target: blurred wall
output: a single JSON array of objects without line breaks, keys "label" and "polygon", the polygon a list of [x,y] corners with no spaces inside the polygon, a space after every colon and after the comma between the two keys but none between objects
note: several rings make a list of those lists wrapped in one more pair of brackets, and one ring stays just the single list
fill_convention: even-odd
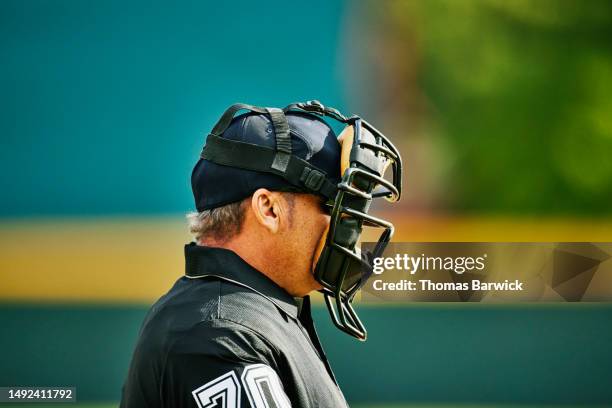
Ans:
[{"label": "blurred wall", "polygon": [[[399,307],[362,307],[358,309],[370,333],[367,343],[361,343],[339,332],[330,322],[326,310],[319,306],[313,310],[319,333],[338,380],[349,402],[374,405],[388,403],[510,406],[610,406],[612,399],[610,380],[612,373],[612,330],[610,324],[612,305],[580,305],[572,307],[553,305],[528,306],[438,305],[428,304]],[[77,387],[77,398],[81,401],[117,401],[137,332],[146,311],[146,306],[123,305],[5,305],[0,308],[0,321],[5,332],[0,337],[0,346],[3,356],[0,367],[0,383],[7,385],[69,385]]]},{"label": "blurred wall", "polygon": [[292,6],[278,0],[264,5],[254,2],[217,2],[183,1],[179,4],[163,1],[17,1],[8,0],[0,2],[0,34],[2,53],[0,68],[0,131],[2,146],[0,153],[1,217],[44,215],[139,214],[181,213],[192,209],[189,175],[204,143],[204,137],[227,107],[236,101],[277,107],[296,101],[318,98],[332,105],[343,105],[336,52],[343,8],[341,1],[315,1]]}]

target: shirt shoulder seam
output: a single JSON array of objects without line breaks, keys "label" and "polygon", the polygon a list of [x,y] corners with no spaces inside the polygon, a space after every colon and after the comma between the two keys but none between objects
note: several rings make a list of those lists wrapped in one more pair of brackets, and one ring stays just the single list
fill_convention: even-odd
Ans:
[{"label": "shirt shoulder seam", "polygon": [[201,325],[207,323],[224,322],[231,323],[231,324],[239,326],[255,336],[259,339],[271,349],[275,354],[280,355],[280,350],[268,339],[260,333],[251,327],[242,323],[226,317],[219,317],[211,318],[207,319],[200,322],[193,326]]}]

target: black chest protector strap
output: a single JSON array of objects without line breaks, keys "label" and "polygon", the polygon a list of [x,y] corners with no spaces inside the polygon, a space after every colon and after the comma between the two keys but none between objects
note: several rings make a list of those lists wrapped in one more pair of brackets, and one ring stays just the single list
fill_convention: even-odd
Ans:
[{"label": "black chest protector strap", "polygon": [[[206,143],[200,156],[204,159],[220,165],[273,174],[282,177],[299,190],[324,196],[328,199],[333,198],[337,191],[337,183],[332,182],[324,171],[316,167],[304,160],[292,154],[291,138],[288,122],[282,109],[272,108],[263,108],[245,104],[235,104],[226,110],[207,138]],[[229,126],[235,114],[241,110],[246,110],[269,115],[275,132],[276,144],[275,149],[250,143],[227,139],[222,136]]]}]

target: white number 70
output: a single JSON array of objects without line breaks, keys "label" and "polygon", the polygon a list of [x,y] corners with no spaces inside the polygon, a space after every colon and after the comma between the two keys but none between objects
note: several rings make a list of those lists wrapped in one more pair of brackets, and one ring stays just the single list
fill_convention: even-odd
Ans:
[{"label": "white number 70", "polygon": [[[241,377],[242,385],[247,393],[251,408],[290,408],[291,404],[284,391],[277,373],[269,366],[262,364],[254,364],[245,367]],[[199,408],[240,408],[241,396],[241,384],[233,370],[196,389],[192,393]]]}]

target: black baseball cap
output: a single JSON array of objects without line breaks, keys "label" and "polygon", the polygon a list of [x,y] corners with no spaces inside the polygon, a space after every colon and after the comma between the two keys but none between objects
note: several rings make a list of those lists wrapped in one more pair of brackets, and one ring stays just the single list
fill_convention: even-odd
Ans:
[{"label": "black baseball cap", "polygon": [[[296,186],[279,175],[240,168],[241,163],[235,163],[235,166],[218,164],[201,157],[192,171],[191,182],[196,207],[199,212],[236,202],[248,197],[260,187],[275,191],[301,191]],[[323,119],[313,114],[292,111],[285,114],[289,129],[292,154],[302,159],[323,172],[328,180],[336,183],[340,181],[340,146],[335,132]],[[266,113],[250,112],[235,117],[221,136],[226,139],[257,145],[273,149],[277,146],[276,142],[275,127],[270,116]],[[251,159],[239,157],[238,161]]]}]

